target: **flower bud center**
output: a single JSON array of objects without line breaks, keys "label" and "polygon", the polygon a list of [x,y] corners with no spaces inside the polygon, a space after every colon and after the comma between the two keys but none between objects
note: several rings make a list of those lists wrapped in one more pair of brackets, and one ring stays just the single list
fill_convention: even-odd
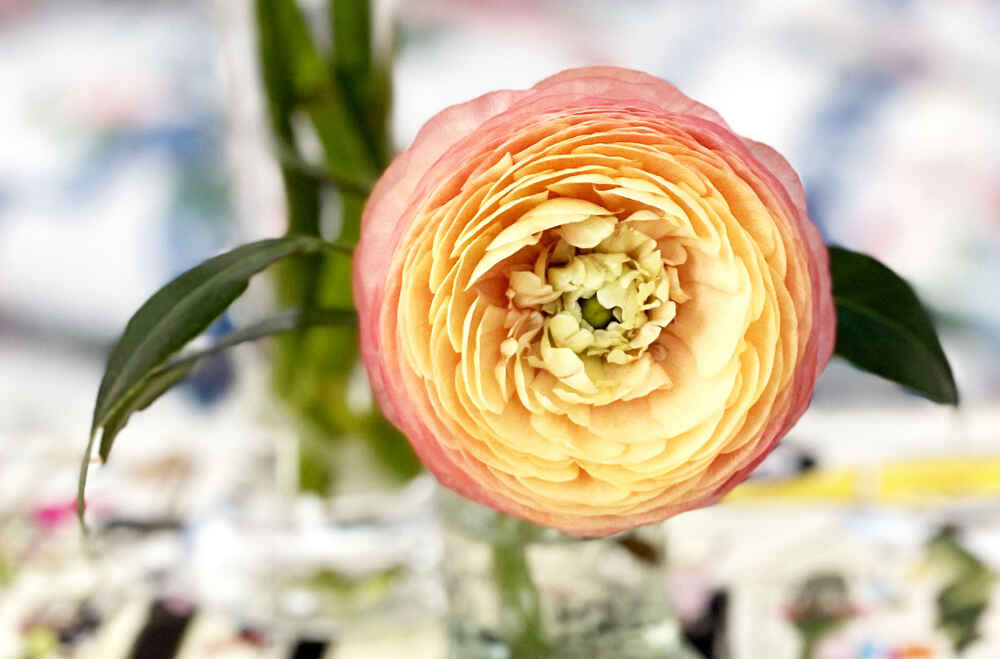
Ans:
[{"label": "flower bud center", "polygon": [[606,308],[600,304],[595,295],[594,296],[581,301],[581,306],[582,318],[593,327],[596,329],[605,329],[613,319],[612,310]]},{"label": "flower bud center", "polygon": [[538,235],[535,262],[514,266],[508,274],[510,309],[520,320],[511,323],[506,351],[510,354],[523,353],[529,365],[546,370],[577,391],[584,393],[596,393],[601,364],[627,365],[640,359],[658,339],[661,332],[675,317],[678,300],[684,300],[675,269],[666,262],[656,241],[631,222],[618,220],[614,215],[594,215],[545,230]]}]

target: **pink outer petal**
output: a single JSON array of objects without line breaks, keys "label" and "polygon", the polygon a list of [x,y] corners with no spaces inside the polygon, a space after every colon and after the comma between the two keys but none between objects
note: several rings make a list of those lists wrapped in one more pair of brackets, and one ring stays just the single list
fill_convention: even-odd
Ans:
[{"label": "pink outer petal", "polygon": [[796,219],[800,236],[804,239],[810,254],[810,274],[814,287],[814,321],[817,355],[813,379],[818,377],[829,360],[834,349],[836,320],[832,294],[832,283],[829,268],[829,254],[819,232],[808,216],[804,189],[799,176],[784,157],[768,145],[745,138],[741,138],[744,144],[756,159],[785,191],[794,209],[792,216]]},{"label": "pink outer petal", "polygon": [[[410,147],[396,157],[380,178],[367,200],[362,219],[361,238],[354,255],[353,294],[362,328],[375,328],[385,290],[385,276],[388,272],[398,240],[407,228],[405,223],[414,216],[411,200],[416,189],[431,167],[449,148],[473,132],[486,120],[504,111],[529,92],[504,90],[489,93],[467,102],[447,108],[432,118],[421,128]],[[370,331],[362,331],[362,354],[376,393],[385,389],[384,378],[377,356],[377,339]],[[379,400],[381,405],[391,407],[391,402]]]},{"label": "pink outer petal", "polygon": [[[814,382],[832,354],[835,322],[826,247],[807,215],[802,185],[788,162],[769,146],[735,136],[717,112],[685,96],[672,85],[647,74],[613,67],[591,67],[565,71],[542,81],[529,90],[493,92],[443,111],[426,123],[409,149],[400,154],[385,172],[368,199],[363,217],[362,236],[354,260],[354,294],[361,324],[362,355],[376,396],[387,417],[404,432],[425,464],[443,484],[468,497],[504,511],[581,535],[606,535],[643,523],[661,520],[676,513],[714,503],[749,474],[808,407]],[[798,364],[792,383],[776,403],[777,412],[752,448],[727,457],[726,479],[702,499],[671,504],[642,514],[572,519],[531,509],[497,496],[491,491],[488,471],[474,477],[454,461],[460,459],[444,451],[435,434],[448,431],[433,419],[433,410],[407,382],[406,366],[397,358],[395,312],[399,289],[393,271],[396,247],[423,205],[448,196],[479,166],[478,155],[496,153],[514,129],[551,114],[596,109],[612,112],[653,114],[681,122],[712,146],[733,153],[758,177],[779,206],[807,254],[812,293],[813,331]]]},{"label": "pink outer petal", "polygon": [[604,96],[622,99],[638,99],[653,104],[670,113],[694,116],[718,124],[728,130],[728,125],[715,110],[688,97],[673,85],[659,78],[643,72],[610,66],[594,66],[567,70],[545,79],[534,86],[533,90],[554,94],[558,93],[588,96]]}]

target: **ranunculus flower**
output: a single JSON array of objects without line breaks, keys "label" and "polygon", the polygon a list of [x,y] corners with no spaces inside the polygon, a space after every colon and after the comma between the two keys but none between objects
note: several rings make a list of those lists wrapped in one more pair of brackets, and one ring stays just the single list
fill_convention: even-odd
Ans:
[{"label": "ranunculus flower", "polygon": [[445,110],[429,121],[380,179],[367,204],[355,260],[354,293],[360,316],[363,357],[378,401],[440,482],[462,495],[518,517],[584,537],[609,534],[715,502],[750,473],[807,408],[815,380],[832,354],[835,322],[826,248],[807,215],[800,181],[785,160],[769,147],[734,135],[719,115],[656,77],[624,69],[601,67],[565,71],[523,91],[497,91]]}]

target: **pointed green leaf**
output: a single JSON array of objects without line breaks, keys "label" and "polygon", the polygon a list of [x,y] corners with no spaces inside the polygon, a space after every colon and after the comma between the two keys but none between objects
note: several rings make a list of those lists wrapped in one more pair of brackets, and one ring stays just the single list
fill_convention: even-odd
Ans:
[{"label": "pointed green leaf", "polygon": [[[209,347],[187,353],[152,368],[113,408],[100,424],[101,432],[100,456],[103,461],[107,459],[115,437],[125,425],[132,413],[145,409],[172,387],[185,378],[201,359],[242,343],[311,326],[323,325],[334,326],[352,326],[357,324],[356,312],[352,309],[316,309],[307,311],[290,310],[230,333]],[[78,496],[81,516],[90,457],[96,433],[91,434],[81,467]]]},{"label": "pointed green leaf", "polygon": [[144,410],[163,394],[186,377],[194,367],[195,362],[189,362],[162,369],[158,369],[142,380],[106,419],[102,426],[101,441],[99,452],[102,461],[107,461],[114,439],[125,425],[133,412]]},{"label": "pointed green leaf", "polygon": [[[100,453],[102,459],[106,459],[114,439],[127,422],[132,413],[146,408],[161,395],[186,377],[195,364],[192,362],[174,367],[149,376],[114,409],[116,410],[106,418],[102,426]],[[84,496],[93,445],[97,433],[91,433],[84,456],[78,483],[78,511],[82,520]]]},{"label": "pointed green leaf", "polygon": [[839,247],[830,247],[834,299],[837,313],[837,333],[835,353],[860,368],[915,390],[936,402],[954,405],[958,404],[958,390],[949,364],[929,315],[908,283],[874,258]]},{"label": "pointed green leaf", "polygon": [[[100,454],[105,461],[114,439],[127,422],[133,412],[143,410],[174,385],[183,380],[194,366],[194,362],[186,364],[180,364],[172,368],[163,370],[144,379],[105,419],[102,425]],[[78,483],[77,512],[82,524],[83,520],[86,485],[93,445],[98,433],[91,432],[81,466]]]},{"label": "pointed green leaf", "polygon": [[102,427],[100,453],[102,460],[106,460],[115,436],[127,422],[131,413],[145,409],[170,388],[185,378],[200,360],[242,343],[258,340],[265,337],[319,325],[334,326],[355,326],[357,322],[356,312],[352,309],[318,309],[305,311],[289,310],[230,333],[208,347],[183,354],[151,370],[107,419]]},{"label": "pointed green leaf", "polygon": [[87,449],[81,469],[81,491],[85,484],[91,449],[98,431],[103,429],[100,453],[102,460],[106,460],[116,434],[123,427],[131,413],[146,406],[185,375],[190,366],[176,366],[160,372],[155,372],[166,360],[209,326],[247,287],[251,276],[273,263],[289,256],[313,253],[333,249],[349,251],[349,247],[334,245],[315,237],[290,236],[247,244],[208,260],[177,277],[152,296],[130,319],[122,336],[112,350],[98,392]]},{"label": "pointed green leaf", "polygon": [[121,338],[112,350],[98,394],[91,431],[96,431],[136,385],[153,369],[203,331],[247,288],[250,277],[274,262],[293,255],[319,252],[328,248],[329,244],[315,237],[290,236],[247,244],[213,258],[182,274],[155,293],[130,319]]}]

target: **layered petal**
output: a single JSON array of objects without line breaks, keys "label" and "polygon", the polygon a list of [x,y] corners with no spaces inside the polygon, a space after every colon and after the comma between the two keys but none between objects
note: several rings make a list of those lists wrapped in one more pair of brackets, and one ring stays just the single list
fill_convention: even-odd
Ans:
[{"label": "layered petal", "polygon": [[578,535],[605,535],[716,501],[751,472],[806,409],[816,379],[832,353],[834,320],[826,249],[806,212],[801,183],[786,161],[769,147],[735,136],[718,114],[655,77],[609,66],[565,71],[527,90],[495,92],[439,113],[387,170],[368,200],[355,262],[354,291],[361,321],[363,358],[382,410],[405,433],[424,462],[445,486],[499,510]]}]

